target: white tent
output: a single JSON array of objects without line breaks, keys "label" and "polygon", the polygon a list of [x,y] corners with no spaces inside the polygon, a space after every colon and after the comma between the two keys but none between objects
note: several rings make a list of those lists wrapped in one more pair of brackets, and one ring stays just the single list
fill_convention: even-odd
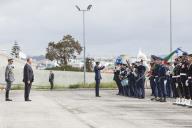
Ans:
[{"label": "white tent", "polygon": [[27,57],[27,55],[20,51],[19,53],[19,57],[22,59],[26,59]]}]

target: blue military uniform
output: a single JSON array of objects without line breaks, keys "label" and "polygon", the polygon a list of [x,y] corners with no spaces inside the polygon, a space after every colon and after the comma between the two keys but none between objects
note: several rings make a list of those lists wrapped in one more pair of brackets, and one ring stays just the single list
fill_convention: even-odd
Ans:
[{"label": "blue military uniform", "polygon": [[151,68],[149,78],[151,88],[152,94],[151,92],[151,96],[155,96],[155,83],[156,85],[155,80],[154,70],[155,68],[155,63],[153,66],[151,63]]},{"label": "blue military uniform", "polygon": [[120,78],[120,69],[118,69],[116,68],[114,72],[114,78],[112,79],[116,82],[119,92],[118,90],[118,95],[122,95],[123,93],[123,91]]},{"label": "blue military uniform", "polygon": [[180,71],[180,85],[182,89],[182,97],[189,99],[187,98],[189,98],[188,87],[186,86],[186,82],[188,78],[187,76],[188,68],[188,63],[185,61],[184,60],[181,64]]},{"label": "blue military uniform", "polygon": [[140,65],[137,67],[137,71],[138,75],[136,83],[137,91],[137,97],[140,98],[145,98],[145,86],[144,88],[145,84],[145,75],[146,67],[142,65]]},{"label": "blue military uniform", "polygon": [[133,73],[134,72],[130,72],[129,76],[128,74],[128,79],[130,90],[130,95],[131,97],[135,96],[135,80],[136,82],[135,77]]},{"label": "blue military uniform", "polygon": [[96,97],[99,97],[99,90],[100,82],[102,78],[101,76],[101,72],[99,72],[105,68],[103,65],[103,67],[99,67],[97,64],[94,68],[95,76],[96,85],[95,88]]},{"label": "blue military uniform", "polygon": [[192,64],[190,64],[188,71],[188,80],[189,90],[190,98],[192,101]]},{"label": "blue military uniform", "polygon": [[127,67],[122,67],[124,68],[121,68],[120,76],[121,80],[121,84],[123,89],[123,95],[126,96],[130,96],[130,90],[128,84],[128,72],[126,68]]},{"label": "blue military uniform", "polygon": [[153,80],[155,81],[154,86],[154,94],[155,98],[160,97],[160,92],[159,94],[160,90],[159,81],[158,83],[159,79],[158,74],[160,66],[159,64],[156,64],[154,70],[154,75],[155,79]]},{"label": "blue military uniform", "polygon": [[159,89],[160,93],[159,91],[160,97],[160,101],[162,102],[166,102],[166,94],[167,96],[166,91],[165,85],[166,75],[166,67],[164,65],[160,65],[158,75],[159,79],[158,83],[159,82],[160,91]]}]

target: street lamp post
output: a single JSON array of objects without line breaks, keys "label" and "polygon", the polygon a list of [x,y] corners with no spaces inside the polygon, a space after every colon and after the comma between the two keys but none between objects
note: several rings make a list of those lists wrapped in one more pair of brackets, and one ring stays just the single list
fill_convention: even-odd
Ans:
[{"label": "street lamp post", "polygon": [[172,35],[172,0],[170,0],[170,52],[172,52],[173,48]]},{"label": "street lamp post", "polygon": [[83,42],[84,56],[84,86],[86,83],[86,41],[85,36],[86,38],[85,33],[85,12],[90,11],[90,10],[92,7],[92,5],[89,5],[86,10],[84,10],[80,9],[80,7],[76,5],[77,10],[83,13]]}]

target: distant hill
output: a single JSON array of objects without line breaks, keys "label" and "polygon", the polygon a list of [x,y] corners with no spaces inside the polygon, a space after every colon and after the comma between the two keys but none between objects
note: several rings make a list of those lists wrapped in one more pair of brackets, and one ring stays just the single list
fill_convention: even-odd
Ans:
[{"label": "distant hill", "polygon": [[34,60],[39,61],[45,60],[47,58],[43,55],[39,55],[41,56],[34,56],[30,57]]}]

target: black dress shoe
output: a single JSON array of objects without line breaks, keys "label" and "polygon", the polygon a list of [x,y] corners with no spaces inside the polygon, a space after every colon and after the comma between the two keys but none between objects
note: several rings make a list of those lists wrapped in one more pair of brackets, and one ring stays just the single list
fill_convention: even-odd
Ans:
[{"label": "black dress shoe", "polygon": [[33,101],[29,99],[25,100],[27,102]]},{"label": "black dress shoe", "polygon": [[5,101],[13,101],[10,99],[5,99]]},{"label": "black dress shoe", "polygon": [[166,102],[166,99],[161,99],[160,102]]},{"label": "black dress shoe", "polygon": [[158,101],[162,100],[159,98],[154,99],[157,101]]}]

